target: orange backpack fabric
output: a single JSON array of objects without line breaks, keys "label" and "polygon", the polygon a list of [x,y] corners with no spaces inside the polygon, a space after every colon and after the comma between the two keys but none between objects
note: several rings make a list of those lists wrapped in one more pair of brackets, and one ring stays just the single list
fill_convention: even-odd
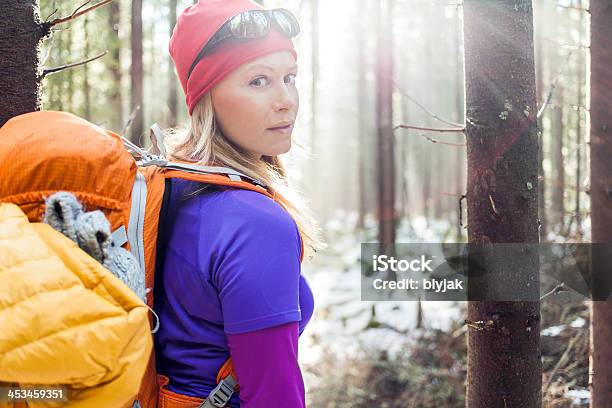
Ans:
[{"label": "orange backpack fabric", "polygon": [[[180,178],[203,183],[228,186],[256,191],[269,197],[285,207],[283,198],[259,185],[223,174],[207,174],[151,165],[142,168],[124,146],[124,142],[118,134],[104,129],[70,113],[55,111],[37,111],[17,116],[8,121],[0,130],[0,202],[17,204],[32,222],[40,222],[43,216],[45,198],[58,191],[72,192],[88,211],[100,209],[110,222],[112,231],[118,231],[124,228],[127,236],[123,246],[134,254],[144,268],[147,293],[146,304],[152,308],[154,304],[153,293],[158,227],[166,179]],[[166,380],[156,373],[154,352],[152,351],[140,389],[135,397],[143,408],[156,408],[160,400],[159,391]],[[231,373],[236,377],[230,358],[220,369],[217,382]],[[154,317],[150,313],[151,328],[155,325]],[[304,255],[302,243],[302,260]]]}]

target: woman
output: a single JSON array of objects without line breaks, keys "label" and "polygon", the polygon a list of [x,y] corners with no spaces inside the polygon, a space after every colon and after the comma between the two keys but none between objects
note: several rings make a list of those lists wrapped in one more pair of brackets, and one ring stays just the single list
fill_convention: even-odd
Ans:
[{"label": "woman", "polygon": [[230,355],[240,387],[229,403],[229,407],[304,407],[304,386],[298,362],[298,339],[313,313],[313,295],[300,271],[302,251],[309,257],[325,245],[318,239],[318,229],[297,196],[287,185],[284,167],[277,156],[290,150],[292,132],[299,105],[298,93],[295,84],[297,56],[291,38],[300,31],[295,17],[285,10],[268,11],[248,0],[202,0],[185,9],[179,17],[171,39],[169,49],[185,94],[191,118],[190,128],[185,135],[176,134],[168,148],[171,158],[203,165],[217,165],[230,167],[266,184],[281,198],[283,205],[258,192],[223,187],[212,188],[174,179],[164,229],[164,262],[161,271],[161,292],[155,296],[161,326],[155,341],[158,372],[170,378],[168,389],[173,398],[187,397],[190,402],[206,397],[216,385],[216,374]]}]

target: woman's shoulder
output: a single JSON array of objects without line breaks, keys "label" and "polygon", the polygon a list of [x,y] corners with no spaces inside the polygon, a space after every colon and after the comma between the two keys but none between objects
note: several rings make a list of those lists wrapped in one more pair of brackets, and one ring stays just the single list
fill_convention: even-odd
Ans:
[{"label": "woman's shoulder", "polygon": [[297,230],[297,226],[288,212],[278,203],[266,195],[255,191],[227,186],[205,185],[184,180],[173,180],[173,195],[177,203],[182,202],[179,206],[190,212],[197,212],[202,217],[208,220],[203,226],[213,227],[217,226],[227,228],[234,227],[245,231],[264,228],[269,230],[293,232]]},{"label": "woman's shoulder", "polygon": [[271,198],[258,192],[250,190],[233,188],[228,188],[218,191],[220,198],[217,203],[222,209],[223,214],[249,225],[274,229],[284,229],[290,231],[294,231],[297,227],[294,221],[287,211],[277,202]]}]

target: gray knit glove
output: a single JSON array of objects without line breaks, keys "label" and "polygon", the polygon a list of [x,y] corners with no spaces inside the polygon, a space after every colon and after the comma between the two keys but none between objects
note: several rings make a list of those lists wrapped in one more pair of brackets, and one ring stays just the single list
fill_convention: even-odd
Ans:
[{"label": "gray knit glove", "polygon": [[103,265],[135,292],[145,302],[145,278],[139,267],[138,262],[130,252],[120,247],[115,246],[112,237],[109,222],[101,211],[84,212],[82,205],[70,192],[57,192],[46,199],[46,207],[43,221],[78,244],[79,247]]}]

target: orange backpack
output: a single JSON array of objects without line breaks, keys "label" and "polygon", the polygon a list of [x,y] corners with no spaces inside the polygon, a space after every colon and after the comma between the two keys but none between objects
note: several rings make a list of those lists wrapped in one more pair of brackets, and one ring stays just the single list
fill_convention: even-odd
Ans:
[{"label": "orange backpack", "polygon": [[[167,161],[161,156],[144,151],[112,131],[108,131],[70,113],[54,111],[37,111],[11,118],[0,130],[0,202],[16,203],[26,214],[31,222],[39,222],[43,219],[45,198],[58,191],[72,192],[88,211],[101,210],[110,222],[115,244],[130,250],[144,271],[147,291],[146,302],[151,309],[154,304],[153,291],[157,252],[158,225],[164,202],[167,183],[174,177],[207,184],[220,185],[256,191],[269,197],[285,207],[283,197],[267,190],[266,185],[229,168],[213,166],[198,166],[188,163]],[[160,407],[199,407],[201,399],[175,394],[166,389],[168,379],[156,373],[154,352],[152,352],[140,389],[133,402],[133,407],[153,408]],[[223,407],[238,386],[230,357],[219,370],[217,377],[218,386],[200,406],[206,407]],[[153,145],[163,150],[160,129],[154,125]],[[154,316],[150,315],[151,327],[155,326]]]}]

